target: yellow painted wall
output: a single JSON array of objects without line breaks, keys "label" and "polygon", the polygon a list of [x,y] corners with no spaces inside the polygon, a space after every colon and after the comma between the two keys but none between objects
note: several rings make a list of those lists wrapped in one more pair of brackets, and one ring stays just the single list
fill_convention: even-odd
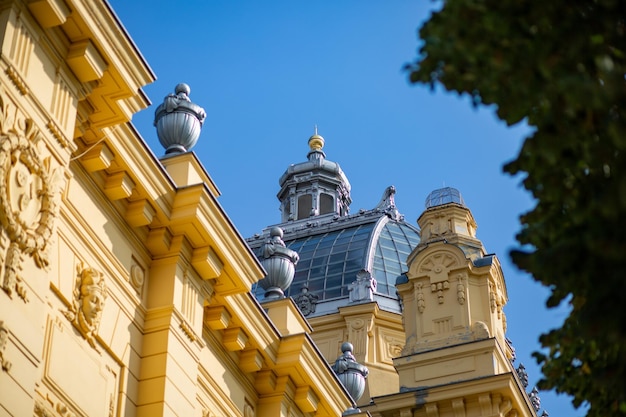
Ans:
[{"label": "yellow painted wall", "polygon": [[[17,416],[247,416],[338,416],[351,402],[310,339],[308,326],[291,328],[289,334],[277,330],[267,314],[249,294],[250,286],[264,275],[261,267],[218,206],[218,190],[193,153],[157,161],[128,123],[133,113],[149,105],[140,87],[154,80],[154,76],[105,1],[17,0],[0,3],[0,292],[0,415]],[[280,304],[272,314],[280,323],[294,321],[280,316],[290,309]]]}]

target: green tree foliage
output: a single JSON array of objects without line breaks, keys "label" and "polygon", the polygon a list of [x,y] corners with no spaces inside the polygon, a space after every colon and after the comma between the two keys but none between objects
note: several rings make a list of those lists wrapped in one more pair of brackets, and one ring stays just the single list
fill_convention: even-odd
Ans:
[{"label": "green tree foliage", "polygon": [[588,417],[626,416],[626,37],[626,0],[550,0],[533,2],[522,0],[446,0],[418,32],[422,41],[417,61],[408,67],[411,82],[445,86],[448,90],[469,94],[476,105],[495,105],[497,116],[510,125],[525,121],[533,128],[516,159],[503,167],[507,173],[523,175],[523,184],[537,200],[534,209],[521,217],[520,249],[512,252],[514,262],[552,290],[547,305],[552,308],[567,300],[571,305],[571,312],[561,327],[541,336],[544,353],[535,353],[544,374],[539,388],[571,394],[575,406],[589,404]]}]

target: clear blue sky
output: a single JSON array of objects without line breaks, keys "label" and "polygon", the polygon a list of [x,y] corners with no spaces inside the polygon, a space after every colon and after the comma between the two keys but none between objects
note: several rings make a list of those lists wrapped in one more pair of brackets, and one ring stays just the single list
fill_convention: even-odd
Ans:
[{"label": "clear blue sky", "polygon": [[[507,252],[516,245],[514,235],[519,229],[519,215],[532,207],[532,201],[520,186],[520,178],[512,178],[502,173],[503,163],[514,158],[528,129],[522,126],[508,128],[494,118],[492,110],[474,110],[466,98],[409,84],[402,66],[415,59],[418,46],[417,29],[437,3],[424,0],[264,1],[191,0],[182,2],[110,0],[111,4],[159,79],[144,89],[154,104],[132,120],[157,156],[164,155],[152,124],[155,109],[180,81],[191,85],[191,100],[205,108],[207,116],[198,145],[193,148],[222,192],[220,202],[244,238],[280,221],[277,198],[278,178],[290,164],[304,161],[308,150],[307,141],[316,124],[326,141],[324,149],[328,159],[339,163],[352,185],[352,212],[375,207],[387,185],[396,185],[396,206],[414,224],[430,191],[443,186],[458,187],[478,224],[478,235],[489,252],[495,252],[502,262],[510,300],[505,309],[508,321],[508,334],[528,372],[532,385],[541,375],[530,352],[539,349],[538,334],[560,324],[567,313],[544,308],[547,291],[512,265]],[[541,392],[542,406],[553,416],[585,415],[582,410],[574,411],[567,397]]]}]

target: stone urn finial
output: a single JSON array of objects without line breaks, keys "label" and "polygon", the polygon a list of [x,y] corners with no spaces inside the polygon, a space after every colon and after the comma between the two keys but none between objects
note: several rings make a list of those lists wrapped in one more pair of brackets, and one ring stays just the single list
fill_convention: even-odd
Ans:
[{"label": "stone urn finial", "polygon": [[283,231],[280,227],[273,227],[270,231],[270,238],[262,245],[261,262],[268,275],[259,281],[259,285],[265,290],[265,300],[281,299],[285,297],[284,292],[291,284],[295,273],[295,266],[300,258],[297,252],[287,248],[282,239]]},{"label": "stone urn finial", "polygon": [[344,416],[352,414],[360,413],[360,410],[356,407],[356,403],[363,395],[365,388],[365,381],[368,375],[369,371],[367,367],[358,363],[352,353],[353,349],[353,345],[348,342],[344,342],[341,347],[342,353],[332,366],[332,368],[340,381],[349,393],[354,402],[353,406],[343,413]]},{"label": "stone urn finial", "polygon": [[201,128],[205,118],[206,114],[203,108],[191,102],[189,98],[190,88],[187,84],[181,83],[175,87],[175,94],[170,94],[165,97],[163,103],[156,108],[155,115],[154,126],[156,126],[158,138],[161,144],[166,150],[166,154],[183,153],[189,151],[196,143],[199,137]]}]

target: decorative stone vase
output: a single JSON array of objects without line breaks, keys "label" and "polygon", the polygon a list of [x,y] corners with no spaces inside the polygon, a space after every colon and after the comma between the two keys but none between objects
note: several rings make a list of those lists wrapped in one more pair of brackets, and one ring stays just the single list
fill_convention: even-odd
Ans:
[{"label": "decorative stone vase", "polygon": [[203,108],[191,102],[189,98],[190,88],[187,84],[181,83],[176,86],[175,94],[170,94],[164,98],[164,102],[158,106],[155,112],[155,116],[154,125],[156,126],[158,138],[161,144],[166,150],[166,154],[181,153],[189,151],[197,142],[206,114]]},{"label": "decorative stone vase", "polygon": [[356,406],[356,403],[363,395],[365,388],[365,382],[369,371],[367,367],[358,363],[355,359],[352,353],[353,349],[353,344],[346,342],[341,345],[342,355],[336,361],[332,368],[335,373],[354,401],[354,405],[343,413],[344,416],[361,412]]},{"label": "decorative stone vase", "polygon": [[267,273],[265,277],[259,281],[259,285],[265,290],[265,300],[285,298],[284,292],[292,283],[295,272],[295,266],[299,259],[297,252],[287,248],[282,240],[283,232],[279,227],[273,227],[270,232],[270,237],[265,243],[262,248],[262,254],[261,263]]}]

